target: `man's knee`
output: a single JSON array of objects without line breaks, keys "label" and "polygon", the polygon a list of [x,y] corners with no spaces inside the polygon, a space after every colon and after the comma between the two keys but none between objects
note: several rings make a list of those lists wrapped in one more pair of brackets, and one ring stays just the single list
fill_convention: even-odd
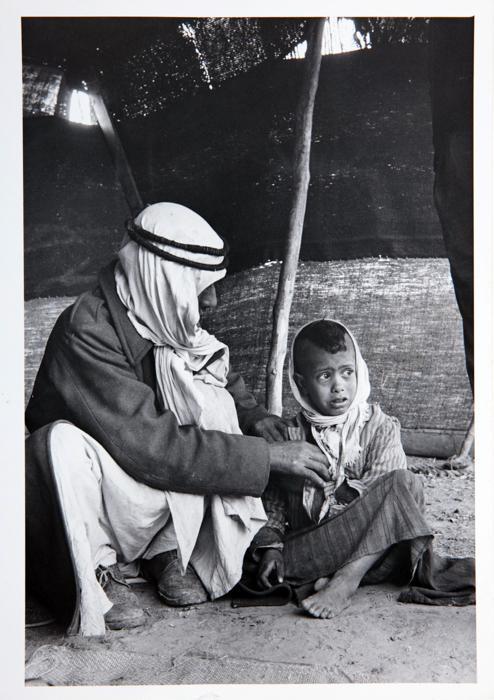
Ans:
[{"label": "man's knee", "polygon": [[69,440],[67,441],[80,439],[81,434],[82,436],[82,431],[78,428],[72,423],[64,420],[60,420],[55,422],[56,423],[51,424],[51,429],[50,431],[52,439]]},{"label": "man's knee", "polygon": [[50,431],[49,446],[51,451],[55,450],[63,452],[67,450],[70,454],[74,454],[83,442],[84,433],[72,423],[65,421],[59,421],[51,425]]},{"label": "man's knee", "polygon": [[75,472],[80,479],[83,472],[90,472],[94,469],[93,464],[91,444],[88,440],[88,436],[73,424],[65,421],[59,421],[51,426],[49,442],[49,448],[52,464],[57,467],[57,471],[61,470],[65,473]]},{"label": "man's knee", "polygon": [[82,443],[81,438],[83,433],[72,424],[66,421],[57,421],[41,427],[27,436],[25,445],[26,449],[26,472],[29,474],[32,469],[36,469],[36,465],[53,463],[53,454],[74,454],[77,450],[77,445]]}]

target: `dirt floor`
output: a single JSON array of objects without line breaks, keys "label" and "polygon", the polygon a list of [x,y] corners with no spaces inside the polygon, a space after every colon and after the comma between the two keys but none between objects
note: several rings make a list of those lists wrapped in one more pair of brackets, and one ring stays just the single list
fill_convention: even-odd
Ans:
[{"label": "dirt floor", "polygon": [[[27,685],[142,685],[213,683],[279,683],[476,682],[475,607],[441,607],[401,604],[396,599],[400,590],[390,585],[369,586],[358,589],[351,607],[332,620],[320,620],[307,617],[295,605],[233,608],[228,598],[187,609],[170,609],[160,602],[149,584],[139,582],[134,586],[149,617],[146,626],[132,631],[108,632],[105,638],[64,637],[63,630],[54,624],[26,630]],[[424,480],[427,515],[436,535],[435,548],[440,555],[474,556],[474,476],[472,467],[462,470],[444,470],[441,461],[409,457],[409,467]]]}]

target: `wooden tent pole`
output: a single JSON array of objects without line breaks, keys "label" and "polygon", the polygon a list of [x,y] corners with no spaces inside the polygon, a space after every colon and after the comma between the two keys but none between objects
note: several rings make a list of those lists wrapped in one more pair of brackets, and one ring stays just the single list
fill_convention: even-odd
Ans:
[{"label": "wooden tent pole", "polygon": [[319,78],[323,32],[326,19],[314,20],[309,35],[305,60],[305,76],[298,108],[295,141],[294,174],[294,195],[290,215],[288,232],[284,258],[281,268],[273,314],[273,327],[270,352],[267,369],[267,384],[266,388],[267,406],[270,413],[281,415],[282,409],[282,388],[283,368],[287,346],[289,317],[293,296],[304,222],[310,176],[309,166],[314,104]]},{"label": "wooden tent pole", "polygon": [[96,118],[101,129],[111,154],[119,181],[120,181],[125,197],[131,213],[134,216],[142,210],[144,206],[123,147],[107,108],[104,100],[97,86],[94,82],[90,87],[91,102]]},{"label": "wooden tent pole", "polygon": [[473,460],[471,454],[474,443],[474,436],[475,432],[474,423],[474,415],[472,415],[467,432],[464,438],[458,455],[453,455],[446,463],[445,467],[452,469],[461,469],[473,466]]}]

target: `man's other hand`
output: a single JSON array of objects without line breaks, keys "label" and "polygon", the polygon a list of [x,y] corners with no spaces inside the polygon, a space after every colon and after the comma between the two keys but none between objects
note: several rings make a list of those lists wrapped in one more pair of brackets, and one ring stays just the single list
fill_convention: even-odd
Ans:
[{"label": "man's other hand", "polygon": [[270,414],[255,422],[251,427],[250,431],[252,435],[266,439],[269,443],[288,440],[288,426],[285,420],[279,416]]},{"label": "man's other hand", "polygon": [[271,472],[274,473],[306,478],[312,481],[317,487],[324,488],[325,484],[329,479],[328,463],[326,458],[322,451],[316,446],[304,441],[290,441],[288,442],[276,442],[269,444],[270,464]]},{"label": "man's other hand", "polygon": [[258,575],[258,583],[264,588],[269,588],[274,584],[269,581],[270,577],[274,575],[276,583],[282,583],[284,578],[284,568],[283,553],[276,549],[267,548],[264,553],[259,566]]}]

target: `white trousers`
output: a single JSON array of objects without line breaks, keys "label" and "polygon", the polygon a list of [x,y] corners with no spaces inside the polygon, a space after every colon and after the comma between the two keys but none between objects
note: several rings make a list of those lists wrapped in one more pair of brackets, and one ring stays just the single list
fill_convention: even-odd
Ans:
[{"label": "white trousers", "polygon": [[81,598],[81,634],[86,635],[105,634],[104,615],[112,606],[96,579],[95,570],[98,566],[109,566],[117,561],[129,565],[126,572],[135,575],[137,571],[136,560],[151,557],[171,549],[178,549],[183,569],[191,562],[211,597],[216,598],[228,592],[240,578],[244,553],[253,537],[267,519],[259,499],[250,497],[238,498],[205,497],[158,490],[136,481],[125,472],[96,440],[69,423],[60,422],[53,427],[50,434],[50,448],[52,464]]}]

